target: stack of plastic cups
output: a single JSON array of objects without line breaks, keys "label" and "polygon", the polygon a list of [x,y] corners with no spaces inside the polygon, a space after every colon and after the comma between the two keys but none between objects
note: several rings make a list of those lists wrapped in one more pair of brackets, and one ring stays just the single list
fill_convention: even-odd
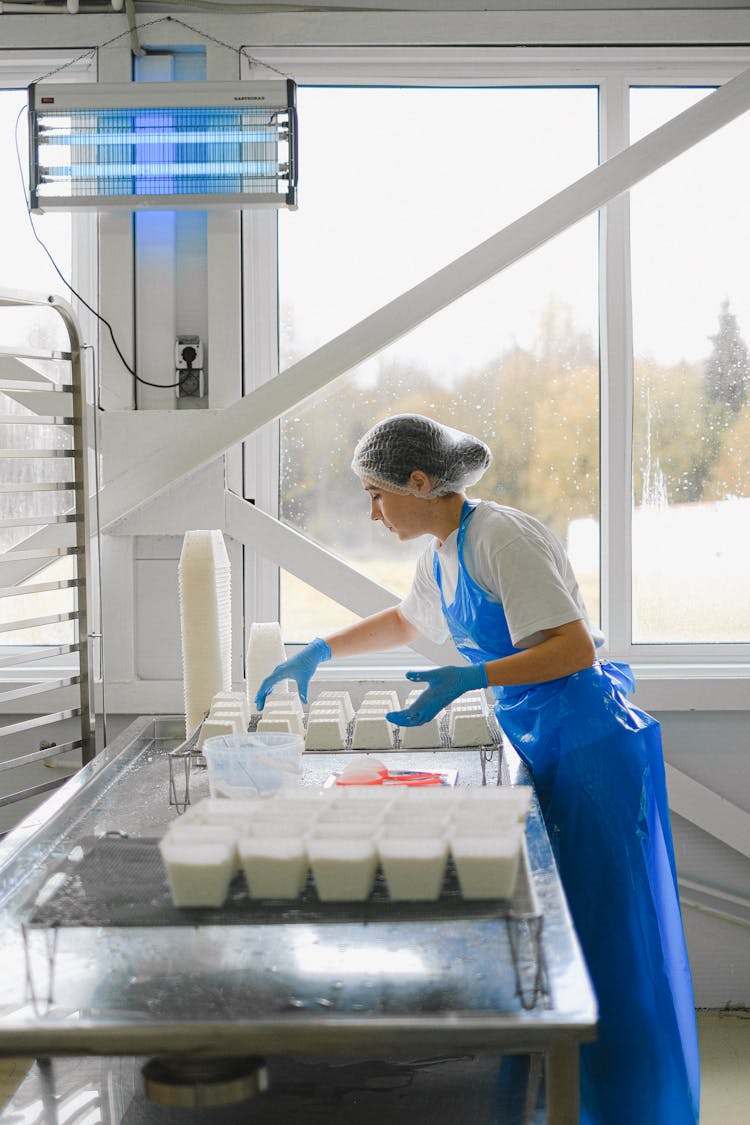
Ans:
[{"label": "stack of plastic cups", "polygon": [[214,694],[231,689],[231,568],[222,533],[217,530],[192,530],[185,534],[178,570],[185,708],[187,738],[196,729],[210,709]]}]

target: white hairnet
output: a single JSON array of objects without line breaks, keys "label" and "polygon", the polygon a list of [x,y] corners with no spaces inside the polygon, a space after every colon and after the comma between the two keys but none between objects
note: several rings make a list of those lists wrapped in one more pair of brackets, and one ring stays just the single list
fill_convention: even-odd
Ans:
[{"label": "white hairnet", "polygon": [[419,469],[433,481],[430,493],[419,493],[426,499],[464,490],[478,481],[491,462],[492,456],[488,446],[481,440],[417,414],[404,414],[389,417],[373,426],[359,441],[354,452],[352,468],[359,477],[388,490],[406,494],[416,492],[410,482],[411,473]]}]

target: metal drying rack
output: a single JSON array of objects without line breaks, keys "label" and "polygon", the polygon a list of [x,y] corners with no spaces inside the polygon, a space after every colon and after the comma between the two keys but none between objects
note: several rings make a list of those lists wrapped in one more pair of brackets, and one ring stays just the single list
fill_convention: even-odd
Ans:
[{"label": "metal drying rack", "polygon": [[[190,787],[191,770],[193,765],[203,769],[207,766],[205,756],[197,749],[203,724],[203,720],[199,725],[189,737],[177,747],[168,753],[167,758],[169,770],[169,806],[174,807],[178,815],[182,815],[191,804]],[[177,791],[181,783],[181,792]]]},{"label": "metal drying rack", "polygon": [[[79,839],[22,910],[22,928],[29,998],[37,1015],[53,1005],[55,968],[59,931],[72,927],[100,927],[131,930],[146,927],[171,930],[175,927],[298,924],[312,925],[361,923],[370,926],[380,923],[462,923],[504,921],[515,977],[515,992],[524,1011],[546,1006],[548,999],[547,978],[542,948],[543,916],[534,887],[527,849],[524,842],[515,889],[511,899],[465,900],[461,895],[455,870],[449,858],[441,894],[434,902],[391,901],[383,873],[378,868],[372,893],[362,902],[323,902],[318,898],[311,875],[297,900],[251,899],[243,875],[236,875],[225,903],[221,908],[174,908],[155,838],[132,837],[112,831],[103,836]],[[43,971],[33,974],[31,947],[40,940],[44,941]]]},{"label": "metal drying rack", "polygon": [[[203,720],[199,725],[188,738],[168,754],[169,782],[169,806],[174,807],[178,815],[182,815],[191,804],[190,785],[192,767],[206,768],[206,758],[198,749]],[[481,758],[483,784],[486,780],[486,766],[502,748],[502,736],[495,714],[490,710],[487,716],[488,726],[493,739],[492,743],[475,747],[461,747],[461,749],[477,749]],[[436,750],[446,750],[459,749],[450,742],[447,716],[441,714],[439,721],[441,744]],[[368,752],[356,750],[352,747],[355,719],[348,722],[345,747],[335,752],[339,753]],[[381,751],[387,754],[402,750],[400,729],[396,727],[394,748]],[[248,730],[251,734],[256,730],[260,715],[256,713],[251,716]],[[332,752],[332,750],[306,751],[311,754]],[[415,749],[415,753],[424,752]]]}]

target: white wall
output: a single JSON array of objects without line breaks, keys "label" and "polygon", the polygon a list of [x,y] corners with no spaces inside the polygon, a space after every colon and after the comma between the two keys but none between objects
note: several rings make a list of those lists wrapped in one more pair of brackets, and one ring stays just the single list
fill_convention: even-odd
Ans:
[{"label": "white wall", "polygon": [[[678,876],[682,881],[683,914],[690,957],[694,972],[697,1004],[701,1007],[750,1006],[750,959],[747,954],[750,920],[750,865],[746,857],[673,812],[672,823]],[[656,713],[661,723],[666,762],[743,809],[750,810],[750,771],[747,766],[750,749],[750,715],[741,711],[709,712],[687,711]],[[710,887],[730,897],[715,898],[684,885],[688,883]]]}]

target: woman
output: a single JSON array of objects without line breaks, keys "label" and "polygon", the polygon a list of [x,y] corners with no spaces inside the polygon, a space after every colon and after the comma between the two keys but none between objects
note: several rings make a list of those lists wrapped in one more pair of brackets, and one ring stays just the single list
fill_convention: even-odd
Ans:
[{"label": "woman", "polygon": [[403,541],[427,534],[432,538],[419,560],[412,588],[402,603],[310,645],[273,671],[257,692],[258,709],[279,679],[295,678],[304,702],[312,675],[323,660],[409,644],[420,632],[440,642],[450,635],[468,664],[406,674],[428,686],[411,708],[388,715],[399,725],[421,725],[465,691],[491,686],[500,725],[531,772],[599,1004],[598,1040],[581,1052],[581,1121],[589,1125],[690,1125],[698,1120],[699,1070],[693,993],[681,921],[658,722],[626,702],[634,683],[629,667],[596,659],[600,636],[591,628],[571,565],[560,542],[532,516],[488,502],[468,500],[464,490],[477,482],[492,458],[485,443],[416,414],[387,417],[364,435],[355,449],[353,466],[371,500],[371,516]]}]

